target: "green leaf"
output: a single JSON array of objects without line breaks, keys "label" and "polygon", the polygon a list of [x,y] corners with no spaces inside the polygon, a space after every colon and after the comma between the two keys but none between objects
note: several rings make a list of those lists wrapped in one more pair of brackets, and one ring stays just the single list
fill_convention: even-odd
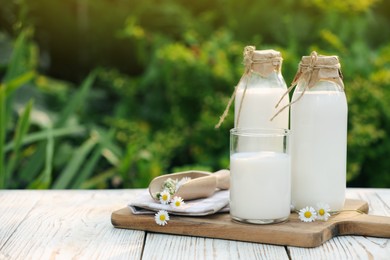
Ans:
[{"label": "green leaf", "polygon": [[29,186],[29,188],[34,189],[47,189],[50,187],[51,181],[52,165],[54,149],[54,139],[52,134],[52,130],[50,127],[46,129],[47,136],[47,140],[45,150],[45,167],[43,171]]},{"label": "green leaf", "polygon": [[67,105],[62,111],[60,115],[58,120],[55,125],[57,127],[63,127],[71,115],[75,113],[77,109],[81,108],[83,104],[87,102],[87,99],[88,93],[97,74],[93,72],[86,78],[79,89],[70,100],[70,101]]},{"label": "green leaf", "polygon": [[90,138],[86,141],[77,149],[69,162],[66,167],[60,174],[56,181],[55,181],[53,185],[53,189],[63,189],[67,188],[75,177],[84,162],[85,162],[88,155],[93,148],[97,143],[98,142],[98,138],[92,134],[91,138]]},{"label": "green leaf", "polygon": [[122,149],[110,140],[113,139],[115,133],[115,129],[113,128],[108,131],[105,130],[96,126],[95,125],[94,130],[98,133],[99,137],[99,141],[103,148],[104,147],[103,151],[103,155],[111,164],[116,165],[117,165],[120,160],[120,159],[123,155]]},{"label": "green leaf", "polygon": [[94,151],[90,158],[89,158],[87,163],[82,168],[76,179],[71,186],[72,189],[76,188],[80,188],[80,187],[92,174],[98,162],[98,161],[102,154],[102,150],[101,146],[98,146]]},{"label": "green leaf", "polygon": [[54,141],[53,132],[50,126],[47,130],[47,138],[46,153],[45,168],[43,174],[43,183],[47,185],[47,187],[49,187],[51,182],[52,166],[54,150]]},{"label": "green leaf", "polygon": [[90,158],[88,160],[87,164],[83,167],[74,183],[72,184],[71,188],[80,188],[92,174],[98,162],[99,158],[104,157],[109,161],[112,165],[117,166],[122,156],[122,152],[120,148],[114,144],[111,140],[114,136],[115,130],[113,129],[107,132],[107,131],[98,127],[94,127],[94,130],[99,137],[99,146],[94,151]]},{"label": "green leaf", "polygon": [[10,160],[8,165],[6,169],[6,182],[11,177],[14,170],[16,164],[19,159],[20,153],[20,149],[22,141],[28,130],[30,123],[30,114],[33,104],[33,100],[30,100],[27,104],[25,109],[22,114],[17,123],[17,127],[16,127],[13,145],[13,152]]},{"label": "green leaf", "polygon": [[23,167],[18,174],[18,178],[24,182],[26,183],[30,183],[28,187],[29,188],[34,188],[34,187],[30,185],[37,177],[43,167],[47,143],[46,145],[44,141],[38,144],[38,145],[35,149],[34,155],[30,157],[28,161]]},{"label": "green leaf", "polygon": [[[53,138],[79,134],[85,133],[85,127],[81,126],[71,126],[67,127],[51,130],[51,135],[52,133]],[[37,132],[26,135],[24,139],[22,141],[22,145],[30,144],[38,141],[45,140],[47,137],[47,130]],[[5,150],[6,152],[12,149],[14,142],[12,141],[5,146]]]},{"label": "green leaf", "polygon": [[12,93],[17,89],[30,81],[35,77],[35,72],[33,71],[29,71],[25,73],[23,73],[23,74],[4,83],[3,82],[3,87],[7,88],[6,89],[6,96],[8,96]]},{"label": "green leaf", "polygon": [[27,70],[29,70],[30,69],[26,67],[27,62],[26,61],[26,54],[29,50],[28,49],[28,45],[26,42],[26,38],[29,31],[22,31],[19,35],[15,42],[10,61],[8,65],[6,73],[4,77],[4,82],[9,82],[23,73]]},{"label": "green leaf", "polygon": [[104,183],[110,178],[114,176],[115,176],[116,173],[115,168],[112,168],[100,174],[99,174],[85,182],[81,185],[82,190],[83,189],[87,189],[100,187],[101,188],[105,188],[105,184]]}]

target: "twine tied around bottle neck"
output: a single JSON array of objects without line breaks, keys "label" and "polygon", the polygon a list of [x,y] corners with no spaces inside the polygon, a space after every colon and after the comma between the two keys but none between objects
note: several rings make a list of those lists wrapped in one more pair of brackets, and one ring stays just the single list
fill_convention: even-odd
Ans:
[{"label": "twine tied around bottle neck", "polygon": [[245,66],[245,70],[244,74],[249,74],[253,63],[253,56],[255,49],[255,47],[253,46],[247,46],[244,48],[243,57],[243,63]]},{"label": "twine tied around bottle neck", "polygon": [[283,111],[287,108],[301,99],[305,93],[307,89],[314,87],[317,82],[321,80],[325,80],[334,82],[340,86],[344,89],[343,80],[342,82],[343,76],[341,72],[341,67],[337,56],[322,56],[317,54],[317,52],[313,51],[310,56],[304,56],[300,62],[298,71],[295,76],[290,86],[287,90],[282,96],[274,108],[277,108],[285,96],[289,94],[294,87],[303,79],[306,83],[302,92],[295,100],[284,106],[270,119],[271,121]]},{"label": "twine tied around bottle neck", "polygon": [[257,74],[262,77],[268,77],[272,72],[276,71],[280,71],[282,60],[280,53],[272,50],[256,51],[255,46],[245,46],[243,54],[243,63],[245,67],[245,70],[238,83],[235,87],[233,92],[224,111],[215,127],[217,129],[219,128],[227,116],[231,105],[236,95],[237,89],[241,82],[245,79],[244,91],[241,99],[240,106],[238,112],[236,125],[238,126],[239,119],[242,106],[245,96],[247,88],[248,83],[251,78],[252,74]]}]

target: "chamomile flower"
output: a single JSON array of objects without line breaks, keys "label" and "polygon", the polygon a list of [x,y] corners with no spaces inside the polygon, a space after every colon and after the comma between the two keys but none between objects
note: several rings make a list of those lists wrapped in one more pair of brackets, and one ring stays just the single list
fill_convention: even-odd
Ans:
[{"label": "chamomile flower", "polygon": [[327,221],[330,216],[330,208],[328,204],[324,203],[318,203],[316,206],[317,215],[317,219],[320,220]]},{"label": "chamomile flower", "polygon": [[177,208],[175,209],[179,208],[185,204],[182,198],[181,197],[175,196],[172,200],[170,205],[174,208]]},{"label": "chamomile flower", "polygon": [[170,200],[171,200],[171,196],[169,192],[170,191],[165,190],[164,191],[160,193],[160,195],[159,199],[161,204],[169,204]]},{"label": "chamomile flower", "polygon": [[168,212],[164,210],[162,210],[158,211],[155,215],[155,222],[159,225],[163,226],[167,224],[169,220],[169,216]]},{"label": "chamomile flower", "polygon": [[316,220],[317,216],[317,214],[314,208],[312,207],[308,207],[302,208],[299,212],[299,219],[304,222],[312,222]]},{"label": "chamomile flower", "polygon": [[168,180],[165,180],[162,186],[161,190],[165,190],[169,192],[171,196],[172,195],[176,192],[176,186],[177,180],[174,180],[170,178],[166,179]]}]

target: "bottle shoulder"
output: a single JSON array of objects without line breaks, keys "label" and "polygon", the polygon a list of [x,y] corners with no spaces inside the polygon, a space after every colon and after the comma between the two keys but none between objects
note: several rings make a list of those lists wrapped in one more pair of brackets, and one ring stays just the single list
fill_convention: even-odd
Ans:
[{"label": "bottle shoulder", "polygon": [[241,88],[278,88],[287,89],[287,86],[285,81],[281,73],[273,72],[266,77],[262,77],[262,76],[256,73],[250,73],[244,76],[241,80],[238,87]]},{"label": "bottle shoulder", "polygon": [[344,86],[339,85],[335,82],[326,80],[319,80],[313,87],[309,88],[307,86],[306,82],[302,81],[298,83],[295,90],[294,89],[294,94],[296,93],[300,93],[304,91],[310,93],[318,93],[316,94],[324,93],[324,94],[332,92],[339,92],[339,93],[344,95]]}]

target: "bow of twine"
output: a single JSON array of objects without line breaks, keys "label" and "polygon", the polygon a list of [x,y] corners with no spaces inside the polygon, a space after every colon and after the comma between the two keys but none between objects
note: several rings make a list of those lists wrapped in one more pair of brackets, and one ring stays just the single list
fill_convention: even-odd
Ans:
[{"label": "bow of twine", "polygon": [[294,87],[296,86],[299,81],[300,77],[307,78],[307,83],[304,89],[299,97],[295,100],[286,105],[280,109],[279,110],[270,120],[271,121],[282,112],[293,104],[300,100],[306,91],[309,87],[309,83],[311,79],[314,66],[318,58],[318,56],[317,52],[313,51],[310,56],[310,61],[308,65],[306,70],[302,73],[302,64],[301,62],[299,66],[300,68],[299,70],[295,76],[290,86],[287,90],[282,96],[276,105],[275,108],[279,108],[278,107],[285,96],[289,94]]}]

